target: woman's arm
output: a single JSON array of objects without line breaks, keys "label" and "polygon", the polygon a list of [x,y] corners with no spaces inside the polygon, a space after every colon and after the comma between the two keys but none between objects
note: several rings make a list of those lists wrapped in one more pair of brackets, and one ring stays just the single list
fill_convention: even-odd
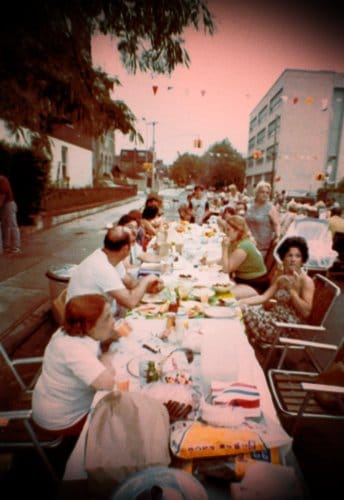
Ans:
[{"label": "woman's arm", "polygon": [[108,352],[102,354],[99,359],[105,367],[104,371],[99,374],[90,384],[94,389],[99,390],[112,390],[115,384],[115,370],[112,364],[113,353]]},{"label": "woman's arm", "polygon": [[313,304],[314,292],[315,289],[313,280],[307,275],[304,273],[300,276],[301,284],[301,290],[299,293],[300,287],[297,281],[290,288],[290,293],[292,302],[295,308],[300,314],[304,319],[308,318],[311,312]]},{"label": "woman's arm", "polygon": [[225,237],[222,242],[222,256],[221,260],[223,269],[223,271],[227,273],[231,273],[237,270],[247,257],[246,253],[243,249],[237,248],[232,252],[229,251],[230,244],[230,240]]},{"label": "woman's arm", "polygon": [[281,235],[281,231],[280,218],[279,214],[275,206],[273,205],[272,204],[269,214],[272,224],[274,232],[274,243],[277,244],[280,239]]},{"label": "woman's arm", "polygon": [[239,305],[258,305],[266,303],[269,300],[273,297],[276,291],[277,286],[276,283],[274,283],[270,285],[270,286],[263,294],[259,295],[257,295],[242,299],[239,300]]}]

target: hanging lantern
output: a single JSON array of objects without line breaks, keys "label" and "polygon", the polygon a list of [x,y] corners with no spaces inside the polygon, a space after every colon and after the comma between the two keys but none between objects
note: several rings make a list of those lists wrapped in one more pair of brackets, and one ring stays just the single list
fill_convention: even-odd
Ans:
[{"label": "hanging lantern", "polygon": [[258,150],[255,150],[252,155],[253,159],[257,160],[262,158],[263,154],[262,151]]}]

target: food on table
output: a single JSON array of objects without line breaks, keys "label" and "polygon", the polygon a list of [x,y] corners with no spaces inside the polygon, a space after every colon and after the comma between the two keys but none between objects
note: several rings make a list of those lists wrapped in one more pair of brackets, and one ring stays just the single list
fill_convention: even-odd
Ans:
[{"label": "food on table", "polygon": [[155,362],[153,361],[148,361],[148,363],[146,371],[146,379],[147,383],[155,382],[159,380],[160,378],[160,373],[156,366]]},{"label": "food on table", "polygon": [[215,292],[220,293],[225,293],[230,292],[231,285],[228,283],[215,283],[212,287]]}]

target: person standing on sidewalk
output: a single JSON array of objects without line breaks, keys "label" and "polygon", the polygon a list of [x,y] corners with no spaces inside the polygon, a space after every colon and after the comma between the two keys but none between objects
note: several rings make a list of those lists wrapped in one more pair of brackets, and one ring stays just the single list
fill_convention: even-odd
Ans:
[{"label": "person standing on sidewalk", "polygon": [[0,253],[2,253],[1,235],[2,233],[3,244],[3,248],[5,252],[16,254],[21,252],[21,243],[20,232],[17,221],[17,206],[10,183],[7,177],[3,175],[0,175],[0,218],[1,222],[0,243]]}]

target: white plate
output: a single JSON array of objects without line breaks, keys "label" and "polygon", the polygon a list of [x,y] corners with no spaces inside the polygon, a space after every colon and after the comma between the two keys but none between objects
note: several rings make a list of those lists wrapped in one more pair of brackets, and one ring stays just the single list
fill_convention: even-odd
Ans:
[{"label": "white plate", "polygon": [[236,315],[236,311],[228,307],[214,306],[204,307],[204,315],[210,318],[229,318],[237,316]]},{"label": "white plate", "polygon": [[214,289],[213,291],[212,289],[205,287],[201,287],[197,288],[193,288],[190,293],[190,295],[199,299],[203,296],[211,297],[215,295]]},{"label": "white plate", "polygon": [[156,304],[151,304],[147,303],[138,307],[137,310],[138,312],[144,315],[156,315],[160,313],[160,305]]},{"label": "white plate", "polygon": [[146,303],[153,303],[157,304],[165,302],[167,299],[165,292],[161,292],[157,294],[151,294],[147,293],[142,297],[141,302]]}]

